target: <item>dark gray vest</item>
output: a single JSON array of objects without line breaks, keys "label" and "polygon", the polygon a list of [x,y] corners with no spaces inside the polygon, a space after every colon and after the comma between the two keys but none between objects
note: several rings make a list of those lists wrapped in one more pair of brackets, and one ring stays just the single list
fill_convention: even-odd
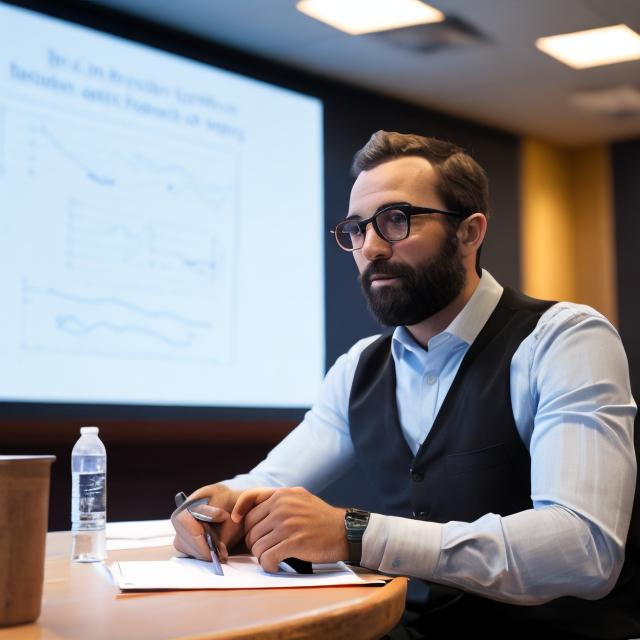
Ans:
[{"label": "dark gray vest", "polygon": [[[395,369],[390,350],[391,335],[383,336],[367,347],[360,356],[351,391],[349,409],[350,430],[357,457],[372,486],[377,490],[388,514],[443,523],[451,520],[472,521],[487,513],[506,515],[532,508],[530,493],[530,455],[519,436],[513,417],[510,392],[510,363],[519,345],[535,328],[542,313],[555,303],[531,299],[507,288],[489,319],[465,355],[429,434],[414,457],[402,434],[397,410]],[[627,544],[627,561],[615,590],[608,596],[596,602],[566,597],[541,606],[527,607],[504,604],[468,594],[455,599],[455,604],[436,615],[451,632],[460,619],[472,617],[476,631],[481,618],[492,625],[500,620],[521,620],[540,625],[535,632],[549,629],[591,637],[620,638],[640,635],[640,565],[637,561],[637,545]]]}]

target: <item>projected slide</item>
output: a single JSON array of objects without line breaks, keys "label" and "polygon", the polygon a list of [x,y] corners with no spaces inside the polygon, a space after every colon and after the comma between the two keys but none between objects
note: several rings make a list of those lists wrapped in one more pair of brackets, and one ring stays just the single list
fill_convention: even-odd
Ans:
[{"label": "projected slide", "polygon": [[39,14],[0,4],[0,267],[0,295],[4,309],[0,322],[0,401],[132,403],[225,406],[308,406],[315,396],[324,367],[322,150],[321,105],[317,100]]},{"label": "projected slide", "polygon": [[[229,363],[234,342],[231,333],[237,308],[227,266],[238,251],[235,226],[227,223],[237,217],[239,180],[237,154],[195,145],[173,145],[170,161],[167,148],[152,136],[143,137],[122,127],[112,132],[88,123],[80,128],[53,115],[45,118],[5,109],[7,151],[32,184],[44,183],[41,188],[47,190],[54,175],[57,183],[65,186],[58,224],[65,230],[61,247],[66,275],[52,283],[46,275],[22,283],[22,348],[79,353],[131,355],[155,358],[191,358]],[[92,289],[77,284],[91,274]],[[95,295],[98,280],[103,294]]]}]

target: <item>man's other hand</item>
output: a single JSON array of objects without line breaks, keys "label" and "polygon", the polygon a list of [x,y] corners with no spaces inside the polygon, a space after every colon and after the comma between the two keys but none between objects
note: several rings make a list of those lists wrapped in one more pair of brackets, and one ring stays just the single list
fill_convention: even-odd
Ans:
[{"label": "man's other hand", "polygon": [[[198,511],[212,518],[214,522],[219,541],[220,559],[224,563],[228,557],[228,550],[233,548],[242,538],[244,531],[242,524],[236,524],[231,519],[230,514],[241,492],[232,490],[222,484],[212,484],[200,488],[188,496],[188,500],[195,500],[207,497],[210,504],[198,507]],[[210,551],[205,539],[203,526],[184,509],[171,517],[172,524],[176,532],[173,544],[178,551],[192,557],[204,560],[211,560]]]},{"label": "man's other hand", "polygon": [[324,563],[348,559],[348,548],[344,524],[345,510],[333,507],[302,488],[259,488],[247,490],[240,494],[231,513],[231,520],[239,526],[244,522],[245,544],[258,559],[263,569],[269,572],[277,572],[279,563],[287,558],[292,557],[311,562]]}]

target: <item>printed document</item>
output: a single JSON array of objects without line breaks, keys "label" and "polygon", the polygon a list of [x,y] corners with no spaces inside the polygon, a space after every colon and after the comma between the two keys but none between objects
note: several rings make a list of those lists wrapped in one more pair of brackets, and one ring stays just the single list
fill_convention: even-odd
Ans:
[{"label": "printed document", "polygon": [[382,585],[386,582],[376,574],[368,573],[359,575],[342,562],[331,564],[313,564],[313,574],[295,574],[284,572],[273,574],[264,572],[255,556],[231,556],[223,566],[224,576],[219,576],[212,572],[211,563],[184,557],[174,557],[168,560],[156,561],[121,561],[113,563],[110,568],[116,584],[123,590],[188,589],[245,589],[268,588],[336,586],[345,585]]}]

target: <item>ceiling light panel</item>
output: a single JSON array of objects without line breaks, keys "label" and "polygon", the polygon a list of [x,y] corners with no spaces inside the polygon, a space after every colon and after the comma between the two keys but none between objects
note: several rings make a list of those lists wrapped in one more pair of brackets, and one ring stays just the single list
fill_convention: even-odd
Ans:
[{"label": "ceiling light panel", "polygon": [[296,6],[298,10],[335,28],[350,34],[355,35],[401,28],[416,25],[443,21],[445,17],[443,13],[419,0],[300,0]]},{"label": "ceiling light panel", "polygon": [[618,25],[540,38],[535,43],[537,48],[565,64],[575,69],[581,69],[640,59],[640,35],[625,25]]}]

